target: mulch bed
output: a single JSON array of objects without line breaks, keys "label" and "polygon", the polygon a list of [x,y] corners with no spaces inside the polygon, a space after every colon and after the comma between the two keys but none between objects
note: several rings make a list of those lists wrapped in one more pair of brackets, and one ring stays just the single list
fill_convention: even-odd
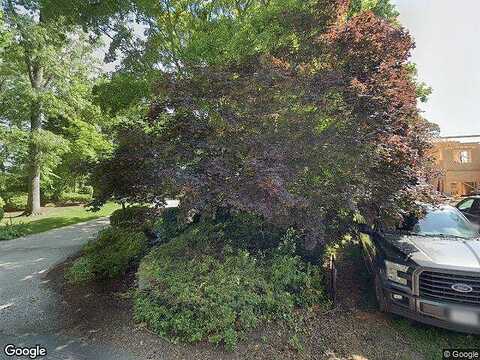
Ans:
[{"label": "mulch bed", "polygon": [[421,355],[411,350],[406,339],[391,327],[391,316],[377,313],[368,280],[365,276],[362,263],[350,256],[348,248],[338,260],[338,302],[333,310],[328,311],[322,310],[302,313],[302,329],[297,334],[301,342],[300,348],[291,345],[292,329],[284,324],[266,324],[240,343],[235,352],[231,353],[207,343],[191,345],[181,344],[174,344],[153,334],[141,324],[136,324],[133,319],[131,299],[128,295],[129,290],[135,287],[135,269],[131,269],[122,279],[107,282],[90,284],[82,287],[72,286],[64,281],[64,270],[76,258],[71,258],[50,271],[47,277],[50,281],[49,285],[57,292],[62,303],[61,315],[62,323],[62,335],[81,338],[87,341],[117,347],[137,355],[139,359],[330,359],[349,359],[353,360],[398,358],[399,354],[408,359],[424,359]]}]

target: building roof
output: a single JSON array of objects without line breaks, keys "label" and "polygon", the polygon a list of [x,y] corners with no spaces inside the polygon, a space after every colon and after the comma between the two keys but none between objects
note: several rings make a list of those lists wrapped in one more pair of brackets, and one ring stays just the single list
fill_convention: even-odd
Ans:
[{"label": "building roof", "polygon": [[471,143],[480,143],[480,135],[461,135],[457,136],[445,136],[437,138],[439,142],[450,142]]}]

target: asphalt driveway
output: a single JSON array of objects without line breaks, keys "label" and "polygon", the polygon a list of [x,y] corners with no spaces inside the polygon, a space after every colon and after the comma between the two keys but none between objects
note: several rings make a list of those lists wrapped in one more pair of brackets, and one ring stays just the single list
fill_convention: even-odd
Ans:
[{"label": "asphalt driveway", "polygon": [[103,218],[9,241],[0,242],[0,359],[13,359],[4,355],[4,348],[6,344],[24,345],[33,345],[39,344],[47,348],[48,355],[41,359],[68,359],[72,360],[81,359],[133,359],[127,354],[119,353],[107,347],[86,343],[78,339],[65,338],[57,335],[61,329],[61,322],[59,309],[62,302],[48,286],[48,281],[45,276],[49,269],[78,252],[87,241],[96,235],[99,230],[108,225],[108,219]]}]

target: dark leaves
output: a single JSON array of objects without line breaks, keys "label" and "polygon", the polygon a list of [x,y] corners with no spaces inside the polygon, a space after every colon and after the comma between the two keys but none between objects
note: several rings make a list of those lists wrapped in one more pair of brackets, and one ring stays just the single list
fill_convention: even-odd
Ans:
[{"label": "dark leaves", "polygon": [[241,62],[218,65],[195,64],[185,68],[182,74],[166,74],[157,87],[157,100],[152,104],[149,115],[150,125],[143,131],[128,130],[107,171],[117,174],[122,185],[111,187],[133,202],[160,202],[166,197],[179,197],[184,211],[195,211],[205,215],[213,214],[219,209],[233,209],[251,212],[282,225],[294,226],[304,231],[311,247],[335,238],[354,213],[359,212],[372,219],[384,221],[398,217],[417,200],[428,196],[428,188],[423,185],[428,164],[431,130],[428,123],[419,115],[416,103],[416,87],[407,68],[409,54],[414,45],[408,33],[369,13],[361,13],[345,22],[341,12],[348,9],[339,1],[329,15],[313,7],[307,7],[284,23],[304,41],[294,56],[288,47],[245,59]]}]

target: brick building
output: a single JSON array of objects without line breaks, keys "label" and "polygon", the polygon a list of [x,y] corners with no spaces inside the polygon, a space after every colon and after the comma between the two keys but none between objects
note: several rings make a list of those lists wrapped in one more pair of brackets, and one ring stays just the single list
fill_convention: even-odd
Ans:
[{"label": "brick building", "polygon": [[436,180],[435,185],[439,191],[448,195],[458,196],[467,195],[480,191],[480,135],[476,136],[470,136],[448,137],[441,138],[436,141],[434,155],[438,167],[442,172],[442,176]]}]

